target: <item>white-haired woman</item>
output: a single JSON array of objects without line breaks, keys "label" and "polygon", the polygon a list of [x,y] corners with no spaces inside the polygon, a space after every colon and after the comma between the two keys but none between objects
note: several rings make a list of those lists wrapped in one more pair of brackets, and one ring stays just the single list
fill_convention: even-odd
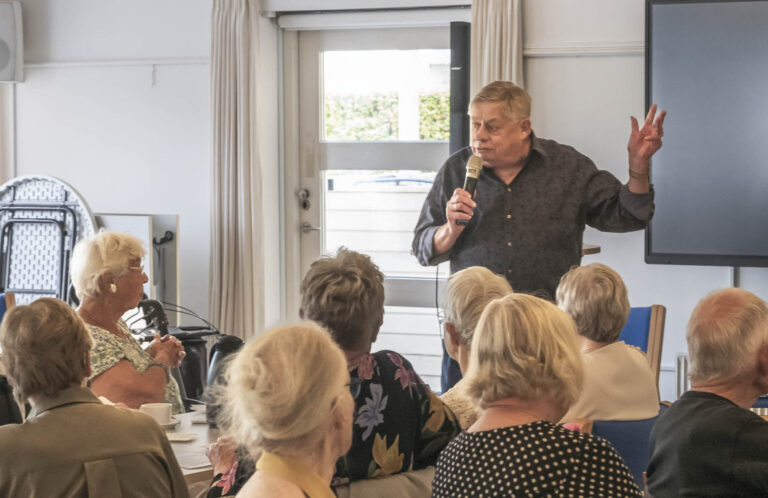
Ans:
[{"label": "white-haired woman", "polygon": [[[463,375],[468,370],[472,339],[475,328],[486,305],[491,301],[513,292],[509,282],[502,276],[495,274],[485,267],[473,266],[455,273],[448,278],[446,286],[444,308],[445,313],[444,336],[446,350],[452,359],[457,361]],[[452,410],[459,420],[462,429],[466,429],[474,423],[477,417],[477,411],[466,391],[467,382],[463,379],[441,396],[442,401]]]},{"label": "white-haired woman", "polygon": [[346,453],[351,444],[354,405],[349,386],[350,380],[344,355],[325,330],[313,323],[307,322],[299,325],[282,327],[271,330],[245,346],[236,356],[227,369],[227,381],[223,396],[223,428],[237,443],[247,448],[252,455],[260,455],[256,463],[256,471],[239,492],[238,497],[287,497],[334,498],[330,485],[337,459]]},{"label": "white-haired woman", "polygon": [[433,497],[468,496],[642,496],[626,466],[610,444],[594,436],[569,430],[556,425],[579,394],[583,375],[582,363],[576,343],[576,326],[568,315],[547,301],[525,294],[510,294],[488,304],[475,330],[467,379],[469,394],[483,412],[470,429],[453,440],[441,454],[433,484]]},{"label": "white-haired woman", "polygon": [[84,324],[67,304],[57,299],[41,298],[28,305],[12,308],[5,316],[0,327],[0,340],[9,377],[21,398],[29,401],[32,411],[23,424],[9,424],[0,428],[0,497],[113,496],[156,498],[188,497],[188,490],[170,445],[161,428],[147,414],[104,404],[82,383],[90,371],[89,352],[92,340]]},{"label": "white-haired woman", "polygon": [[78,313],[88,326],[94,341],[94,346],[91,354],[92,372],[89,381],[93,392],[114,402],[121,402],[134,409],[145,403],[156,402],[171,402],[174,414],[184,411],[177,383],[169,373],[169,369],[179,365],[185,354],[181,342],[170,336],[162,339],[158,336],[145,351],[132,336],[128,327],[121,318],[125,312],[136,307],[142,297],[144,284],[148,279],[141,264],[145,252],[140,241],[134,237],[122,233],[102,231],[93,237],[79,241],[74,249],[70,264],[71,279],[81,303]]},{"label": "white-haired woman", "polygon": [[626,286],[620,276],[608,266],[597,263],[574,268],[563,276],[556,292],[558,306],[569,314],[575,321],[580,335],[580,347],[585,365],[585,378],[582,393],[562,420],[566,422],[582,419],[603,420],[637,420],[650,418],[658,415],[659,401],[655,378],[644,353],[637,348],[618,340],[629,315],[630,309]]}]

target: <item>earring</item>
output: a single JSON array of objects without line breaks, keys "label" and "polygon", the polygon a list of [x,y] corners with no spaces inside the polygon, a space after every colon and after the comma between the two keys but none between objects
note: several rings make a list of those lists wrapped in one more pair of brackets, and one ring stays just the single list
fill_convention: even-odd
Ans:
[{"label": "earring", "polygon": [[117,292],[117,288],[116,284],[112,283],[111,283],[109,287],[109,289],[111,293],[115,293]]}]

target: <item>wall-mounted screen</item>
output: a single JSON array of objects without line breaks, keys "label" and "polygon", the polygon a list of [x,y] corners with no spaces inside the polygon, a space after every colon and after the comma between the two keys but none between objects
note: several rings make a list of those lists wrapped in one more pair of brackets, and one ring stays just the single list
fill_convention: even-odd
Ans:
[{"label": "wall-mounted screen", "polygon": [[663,148],[653,157],[651,178],[655,191],[656,213],[646,233],[646,263],[740,266],[768,266],[768,1],[675,1],[647,0],[646,71],[646,99],[668,111]]}]

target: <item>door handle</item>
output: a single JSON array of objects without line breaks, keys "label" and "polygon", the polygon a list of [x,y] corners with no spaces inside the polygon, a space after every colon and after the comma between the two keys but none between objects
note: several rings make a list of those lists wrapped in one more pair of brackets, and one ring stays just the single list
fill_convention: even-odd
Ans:
[{"label": "door handle", "polygon": [[322,229],[321,227],[317,227],[313,226],[308,222],[304,221],[300,226],[300,229],[303,234],[307,234],[313,231],[321,231]]}]

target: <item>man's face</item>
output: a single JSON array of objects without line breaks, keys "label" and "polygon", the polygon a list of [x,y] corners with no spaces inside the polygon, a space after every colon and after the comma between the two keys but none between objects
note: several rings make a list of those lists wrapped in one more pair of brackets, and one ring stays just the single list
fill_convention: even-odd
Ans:
[{"label": "man's face", "polygon": [[503,110],[504,104],[500,102],[480,102],[473,105],[470,109],[471,133],[471,145],[474,154],[481,157],[485,166],[492,168],[501,168],[521,165],[529,150],[528,138],[531,132],[530,119],[518,120],[510,119]]}]

